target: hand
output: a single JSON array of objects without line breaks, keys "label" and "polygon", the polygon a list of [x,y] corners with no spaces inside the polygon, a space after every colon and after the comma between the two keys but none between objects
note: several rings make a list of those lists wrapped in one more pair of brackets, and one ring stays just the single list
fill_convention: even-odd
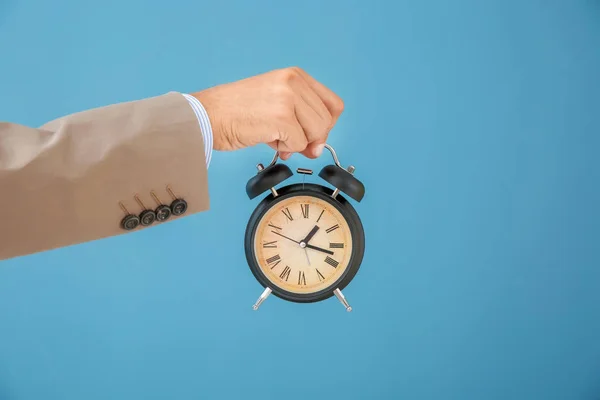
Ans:
[{"label": "hand", "polygon": [[265,143],[280,153],[280,157],[285,160],[297,151],[309,158],[315,158],[320,155],[327,140],[329,133],[343,111],[344,103],[337,95],[299,68],[292,67],[273,71],[234,82],[213,87],[193,94],[204,106],[209,116],[213,130],[213,146],[214,150],[229,151]]}]

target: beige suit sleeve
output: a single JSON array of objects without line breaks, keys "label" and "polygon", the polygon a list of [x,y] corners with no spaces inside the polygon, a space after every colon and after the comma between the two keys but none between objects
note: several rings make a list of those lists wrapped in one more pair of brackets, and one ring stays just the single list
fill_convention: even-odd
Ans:
[{"label": "beige suit sleeve", "polygon": [[160,96],[93,109],[66,116],[47,123],[38,129],[10,123],[0,123],[0,236],[0,260],[82,243],[147,228],[141,224],[132,231],[122,228],[121,222],[125,215],[120,203],[132,214],[139,215],[143,210],[134,198],[136,194],[147,209],[155,209],[158,205],[151,195],[153,191],[162,204],[169,206],[173,200],[166,187],[187,203],[187,211],[180,216],[173,215],[164,222],[154,222],[150,227],[209,209],[209,199],[206,164],[203,138],[198,121],[187,100],[179,93],[172,92]]}]

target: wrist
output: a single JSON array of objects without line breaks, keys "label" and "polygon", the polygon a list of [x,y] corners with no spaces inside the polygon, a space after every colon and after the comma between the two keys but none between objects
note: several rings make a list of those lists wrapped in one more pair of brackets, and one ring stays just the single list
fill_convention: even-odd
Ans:
[{"label": "wrist", "polygon": [[230,138],[226,136],[227,129],[225,129],[223,117],[223,105],[219,103],[220,92],[215,88],[210,88],[190,94],[204,106],[211,125],[212,139],[212,150],[224,151],[233,150],[234,146]]}]

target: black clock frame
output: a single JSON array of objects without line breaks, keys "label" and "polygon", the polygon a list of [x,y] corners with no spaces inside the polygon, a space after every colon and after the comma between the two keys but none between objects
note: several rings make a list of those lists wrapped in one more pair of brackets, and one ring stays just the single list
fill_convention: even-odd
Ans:
[{"label": "black clock frame", "polygon": [[[259,203],[251,216],[247,225],[244,240],[246,258],[251,271],[255,278],[264,288],[269,287],[275,296],[288,301],[299,303],[311,303],[325,300],[333,296],[336,289],[344,289],[353,279],[359,271],[365,253],[365,238],[364,229],[360,217],[354,208],[343,195],[337,194],[335,198],[331,197],[334,191],[329,188],[318,184],[308,183],[296,183],[277,189],[278,195],[269,194]],[[281,201],[295,196],[311,196],[327,202],[337,209],[347,221],[352,239],[352,252],[348,266],[342,275],[334,282],[326,288],[314,293],[296,293],[284,290],[265,276],[258,263],[255,252],[255,237],[258,224],[267,211]]]}]

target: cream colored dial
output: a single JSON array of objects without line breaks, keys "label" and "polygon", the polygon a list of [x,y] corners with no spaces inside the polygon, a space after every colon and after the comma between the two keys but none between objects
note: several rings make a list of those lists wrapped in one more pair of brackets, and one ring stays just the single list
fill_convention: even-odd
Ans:
[{"label": "cream colored dial", "polygon": [[[339,279],[347,269],[352,252],[352,241],[350,229],[347,222],[337,208],[325,201],[315,197],[302,195],[288,198],[280,201],[267,211],[258,223],[255,236],[255,254],[259,267],[268,280],[282,289],[293,293],[306,294],[317,292],[326,288]],[[304,241],[312,231],[312,236],[308,241]]]}]

